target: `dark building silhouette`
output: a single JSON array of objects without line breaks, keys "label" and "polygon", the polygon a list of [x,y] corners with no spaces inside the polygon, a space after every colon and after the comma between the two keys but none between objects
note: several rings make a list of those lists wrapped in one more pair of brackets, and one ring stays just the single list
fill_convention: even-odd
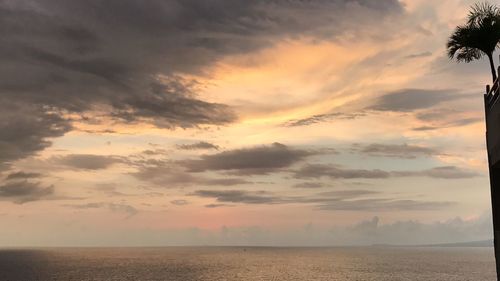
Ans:
[{"label": "dark building silhouette", "polygon": [[[500,97],[500,78],[496,78],[491,87],[487,84],[486,89],[486,93],[484,96],[485,111],[486,131],[486,138],[488,158],[489,167],[490,183],[492,210],[494,237],[495,258],[496,260],[497,280],[500,280]],[[500,66],[497,72],[500,73]]]}]

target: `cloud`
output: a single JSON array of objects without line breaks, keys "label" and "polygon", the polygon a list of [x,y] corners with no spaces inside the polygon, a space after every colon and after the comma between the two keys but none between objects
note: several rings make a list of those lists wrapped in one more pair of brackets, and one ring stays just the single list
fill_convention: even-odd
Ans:
[{"label": "cloud", "polygon": [[407,59],[414,59],[419,58],[432,56],[432,52],[427,51],[425,52],[417,53],[408,55],[403,58]]},{"label": "cloud", "polygon": [[456,127],[465,126],[467,125],[476,123],[481,122],[485,119],[481,118],[463,118],[465,119],[460,119],[449,122],[439,124],[435,125],[428,125],[412,128],[412,130],[417,131],[428,131],[441,129],[445,128]]},{"label": "cloud", "polygon": [[333,165],[315,164],[306,164],[297,170],[293,171],[294,178],[319,178],[324,176],[334,178],[343,178],[347,179],[358,178],[363,178],[374,179],[387,178],[391,176],[389,172],[377,169],[370,170],[362,169],[347,169],[338,167]]},{"label": "cloud", "polygon": [[392,177],[426,177],[446,179],[457,179],[470,178],[478,176],[476,172],[464,169],[454,166],[448,166],[436,167],[424,170],[410,171],[386,171],[378,169],[367,170],[365,169],[354,169],[342,168],[334,165],[320,164],[306,164],[299,169],[292,171],[294,177],[300,179],[328,177],[336,179],[340,178],[347,179],[363,178],[366,179],[382,179]]},{"label": "cloud", "polygon": [[19,172],[14,172],[7,175],[6,180],[11,180],[24,179],[37,178],[43,176],[42,174],[38,173],[31,172],[17,171]]},{"label": "cloud", "polygon": [[135,215],[139,212],[136,208],[130,205],[125,204],[121,203],[114,203],[98,202],[94,202],[96,203],[76,204],[67,204],[63,206],[76,209],[88,209],[105,208],[113,212],[120,212],[125,213],[127,214],[127,218],[129,218]]},{"label": "cloud", "polygon": [[301,182],[303,183],[298,183],[293,185],[294,188],[319,188],[324,187],[324,184],[319,182]]},{"label": "cloud", "polygon": [[0,135],[0,170],[8,169],[14,161],[33,155],[51,145],[51,138],[62,136],[72,128],[69,121],[61,116],[58,112],[51,111],[41,106],[24,104],[0,97],[0,130],[2,133]]},{"label": "cloud", "polygon": [[229,186],[239,185],[246,184],[251,184],[252,182],[246,180],[241,178],[198,178],[196,181],[197,184],[208,185]]},{"label": "cloud", "polygon": [[181,206],[189,204],[190,203],[186,200],[180,199],[176,199],[178,200],[173,200],[169,202],[174,205]]},{"label": "cloud", "polygon": [[338,190],[319,193],[318,195],[328,197],[335,197],[344,199],[357,198],[355,197],[370,195],[378,194],[381,192],[371,190],[361,189],[350,189],[346,190]]},{"label": "cloud", "polygon": [[96,184],[96,190],[97,190],[103,193],[107,196],[115,198],[116,197],[140,197],[144,198],[147,197],[161,197],[165,195],[162,193],[157,192],[137,193],[124,193],[120,191],[119,192],[118,186],[117,184],[111,183],[99,183],[101,184]]},{"label": "cloud", "polygon": [[240,190],[223,190],[219,191],[213,190],[198,190],[188,195],[209,198],[215,198],[219,202],[239,203],[256,204],[275,204],[283,202],[281,198],[269,195],[265,191],[251,192]]},{"label": "cloud", "polygon": [[[421,245],[488,240],[492,240],[492,231],[491,216],[486,215],[470,219],[464,219],[459,217],[435,221],[426,222],[407,217],[395,221],[384,215],[376,213],[376,216],[353,222],[344,226],[325,225],[303,222],[285,229],[271,226],[250,225],[234,226],[222,226],[217,229],[212,228],[208,229],[195,227],[170,229],[144,228],[133,231],[125,231],[118,229],[105,236],[100,238],[99,242],[104,245],[111,245],[120,246],[124,245],[161,246],[203,245],[222,246],[280,246],[284,247],[297,246],[339,246],[356,245],[365,246],[385,244],[394,245]],[[394,248],[375,248],[373,253],[394,253]],[[82,241],[79,245],[84,246],[88,244],[88,234]],[[436,250],[427,250],[422,248],[418,250],[431,254]],[[73,240],[64,244],[65,238],[62,245],[75,246]],[[490,253],[492,258],[492,249],[485,249]],[[70,233],[71,237],[74,237],[74,233]],[[61,241],[57,241],[60,245]]]},{"label": "cloud", "polygon": [[441,167],[437,167],[420,171],[396,171],[392,173],[396,176],[425,176],[433,178],[448,179],[457,179],[470,178],[479,176],[479,174],[475,172],[467,170],[464,170],[454,166],[443,166]]},{"label": "cloud", "polygon": [[334,211],[338,210],[351,211],[404,211],[427,210],[437,210],[446,208],[455,205],[455,202],[437,201],[406,200],[400,199],[389,199],[383,198],[381,199],[378,198],[374,199],[364,199],[348,201],[341,201],[329,202],[321,204],[315,207],[321,210],[327,210]]},{"label": "cloud", "polygon": [[443,108],[433,108],[418,112],[415,115],[416,118],[422,121],[433,122],[437,121],[441,121],[444,119],[448,119],[449,116],[456,116],[460,114],[461,112],[455,109],[445,107]]},{"label": "cloud", "polygon": [[0,120],[5,121],[0,124],[0,163],[6,167],[13,161],[30,156],[50,146],[50,138],[58,137],[71,130],[71,121],[62,116],[88,114],[127,123],[145,122],[162,128],[193,127],[205,124],[224,125],[235,121],[238,117],[229,106],[204,100],[198,94],[201,86],[198,81],[187,79],[182,76],[206,75],[209,67],[222,58],[231,55],[250,53],[272,45],[282,39],[303,37],[334,40],[345,35],[379,33],[372,25],[388,18],[401,16],[405,10],[398,0],[368,1],[363,0],[307,1],[250,1],[212,0],[208,1],[154,0],[145,2],[137,0],[86,1],[62,0],[37,2],[20,0],[0,2],[0,12],[3,22],[0,34],[4,41],[0,50],[3,67],[0,71]]},{"label": "cloud", "polygon": [[231,207],[234,205],[224,204],[208,204],[204,206],[207,208],[212,208],[227,207]]},{"label": "cloud", "polygon": [[365,155],[375,156],[388,157],[405,158],[412,159],[421,156],[430,156],[440,154],[437,150],[433,148],[421,146],[404,144],[386,144],[372,143],[374,144],[362,145],[357,145],[353,146],[353,150]]},{"label": "cloud", "polygon": [[218,150],[219,148],[219,146],[214,144],[203,141],[202,141],[195,143],[191,144],[187,144],[177,145],[178,150],[179,149],[186,150],[208,149],[213,149]]},{"label": "cloud", "polygon": [[334,232],[345,241],[349,240],[354,244],[368,245],[373,244],[414,245],[423,245],[443,243],[465,242],[491,239],[492,235],[491,215],[484,215],[477,218],[466,220],[458,217],[451,219],[429,223],[425,223],[414,220],[402,220],[390,223],[382,223],[380,218],[376,216],[370,220],[366,220],[344,229],[336,228]]},{"label": "cloud", "polygon": [[154,160],[150,159],[145,161],[129,161],[129,164],[138,168],[136,172],[131,173],[131,175],[140,180],[150,182],[163,187],[169,188],[184,187],[196,185],[201,186],[230,186],[246,184],[251,184],[246,179],[230,177],[220,178],[214,178],[192,174],[187,172],[175,162],[162,160]]},{"label": "cloud", "polygon": [[[366,197],[381,196],[380,192],[368,190],[341,190],[329,192],[325,192],[310,196],[281,196],[265,191],[225,190],[198,190],[187,195],[205,198],[214,198],[217,203],[265,204],[269,205],[280,204],[305,204],[312,205],[316,210],[339,211],[337,210],[350,211],[402,211],[425,210],[435,210],[445,208],[454,205],[455,202],[414,200],[381,197],[375,198],[368,198]],[[212,205],[211,208],[217,207]]]},{"label": "cloud", "polygon": [[39,182],[32,182],[25,180],[13,180],[5,182],[3,185],[0,185],[0,200],[6,200],[21,204],[28,202],[41,200],[43,199],[50,198],[54,193],[54,186],[44,186]]},{"label": "cloud", "polygon": [[382,111],[388,111],[409,112],[432,107],[444,102],[472,97],[474,95],[461,93],[460,91],[451,89],[436,90],[422,89],[402,89],[379,97],[375,100],[373,105],[369,106],[367,109]]},{"label": "cloud", "polygon": [[216,154],[206,155],[202,155],[200,159],[192,160],[187,160],[179,162],[191,172],[216,171],[230,171],[239,174],[266,174],[278,171],[283,168],[288,167],[303,160],[308,156],[316,154],[317,152],[299,149],[294,149],[280,143],[276,142],[270,145],[224,151]]},{"label": "cloud", "polygon": [[314,115],[310,117],[299,119],[290,120],[283,124],[286,127],[290,127],[305,126],[312,125],[318,123],[326,122],[337,119],[346,119],[350,120],[358,118],[367,115],[363,112],[351,113],[347,113],[335,112],[337,113],[322,114]]},{"label": "cloud", "polygon": [[427,123],[427,125],[422,126],[413,128],[413,130],[418,131],[434,130],[442,128],[446,128],[464,126],[475,123],[484,121],[484,117],[472,117],[468,115],[464,112],[458,110],[447,108],[434,108],[432,109],[426,110],[418,112],[415,115],[416,118]]},{"label": "cloud", "polygon": [[[28,0],[0,2],[0,12],[4,21],[0,35],[4,40],[0,52],[4,67],[0,71],[0,119],[5,121],[0,124],[0,130],[7,132],[0,136],[0,164],[4,170],[14,161],[33,155],[51,145],[50,138],[59,137],[72,129],[72,122],[88,122],[87,118],[64,119],[64,116],[93,116],[92,120],[109,120],[128,123],[146,122],[162,128],[195,127],[205,124],[222,125],[237,121],[237,115],[228,105],[207,101],[199,94],[204,85],[198,81],[184,77],[207,76],[212,65],[227,56],[251,53],[270,46],[287,38],[310,38],[336,40],[346,35],[380,33],[371,25],[383,19],[401,16],[404,12],[403,5],[395,0],[385,0],[377,2],[340,0],[315,2],[266,0],[236,2],[228,0],[192,1],[169,0],[165,1],[155,0],[144,2],[139,0],[109,1],[46,1],[35,4]],[[87,130],[91,133],[108,133],[113,131],[97,131]]]},{"label": "cloud", "polygon": [[99,170],[108,168],[112,165],[118,163],[123,162],[122,158],[115,156],[96,155],[88,154],[70,154],[63,156],[55,156],[50,159],[50,161],[56,164],[66,166],[72,168],[86,170]]}]

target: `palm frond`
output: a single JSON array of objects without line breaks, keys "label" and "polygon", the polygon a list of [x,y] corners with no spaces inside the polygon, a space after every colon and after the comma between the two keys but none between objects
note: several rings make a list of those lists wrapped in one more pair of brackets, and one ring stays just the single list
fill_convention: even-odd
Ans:
[{"label": "palm frond", "polygon": [[492,19],[497,18],[497,20],[500,16],[500,9],[496,6],[487,2],[479,2],[481,3],[477,3],[472,6],[467,18],[467,23],[470,25],[481,25],[484,20],[487,19]]},{"label": "palm frond", "polygon": [[480,59],[483,55],[483,52],[482,52],[475,48],[465,47],[466,48],[462,48],[457,52],[456,59],[458,61],[462,61],[467,63],[472,61]]},{"label": "palm frond", "polygon": [[484,55],[491,55],[499,44],[500,38],[500,9],[497,7],[486,2],[478,3],[471,7],[467,23],[457,27],[449,38],[447,44],[447,53],[451,60],[454,56],[459,61],[469,62],[473,60],[481,58]]}]

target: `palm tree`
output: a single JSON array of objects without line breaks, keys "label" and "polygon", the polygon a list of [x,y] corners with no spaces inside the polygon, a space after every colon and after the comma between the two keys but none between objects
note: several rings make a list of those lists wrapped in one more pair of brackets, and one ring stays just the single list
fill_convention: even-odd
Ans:
[{"label": "palm tree", "polygon": [[497,75],[493,59],[493,54],[500,40],[500,8],[486,2],[481,3],[477,3],[471,7],[471,10],[468,15],[467,22],[465,25],[458,26],[450,37],[447,43],[447,48],[448,56],[452,59],[456,56],[456,60],[460,62],[463,61],[468,63],[474,60],[480,59],[483,55],[487,56],[490,64],[493,81],[496,81]]}]

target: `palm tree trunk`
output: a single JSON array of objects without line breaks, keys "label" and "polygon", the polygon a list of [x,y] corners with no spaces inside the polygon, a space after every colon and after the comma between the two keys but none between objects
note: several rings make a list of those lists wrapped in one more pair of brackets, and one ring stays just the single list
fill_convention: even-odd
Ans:
[{"label": "palm tree trunk", "polygon": [[489,53],[488,55],[487,53],[491,69],[492,76],[493,80],[493,82],[495,82],[497,78],[497,76],[496,72],[493,58],[493,54],[491,53]]}]

